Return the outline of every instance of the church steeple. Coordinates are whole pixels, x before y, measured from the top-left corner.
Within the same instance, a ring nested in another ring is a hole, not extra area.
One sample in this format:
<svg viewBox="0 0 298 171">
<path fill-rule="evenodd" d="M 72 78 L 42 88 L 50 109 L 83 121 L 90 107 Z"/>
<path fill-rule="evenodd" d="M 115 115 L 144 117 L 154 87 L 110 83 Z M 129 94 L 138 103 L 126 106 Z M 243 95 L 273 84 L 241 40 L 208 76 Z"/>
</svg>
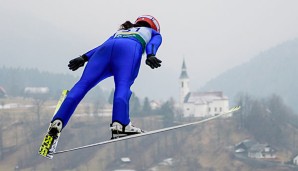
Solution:
<svg viewBox="0 0 298 171">
<path fill-rule="evenodd" d="M 187 73 L 187 69 L 184 58 L 183 60 L 181 73 L 179 78 L 180 84 L 180 88 L 179 86 L 180 91 L 180 95 L 179 100 L 181 106 L 182 106 L 186 95 L 190 92 L 189 85 L 189 78 Z"/>
<path fill-rule="evenodd" d="M 187 72 L 186 63 L 185 65 L 185 61 L 183 58 L 182 71 L 180 75 L 180 79 L 189 79 Z"/>
</svg>

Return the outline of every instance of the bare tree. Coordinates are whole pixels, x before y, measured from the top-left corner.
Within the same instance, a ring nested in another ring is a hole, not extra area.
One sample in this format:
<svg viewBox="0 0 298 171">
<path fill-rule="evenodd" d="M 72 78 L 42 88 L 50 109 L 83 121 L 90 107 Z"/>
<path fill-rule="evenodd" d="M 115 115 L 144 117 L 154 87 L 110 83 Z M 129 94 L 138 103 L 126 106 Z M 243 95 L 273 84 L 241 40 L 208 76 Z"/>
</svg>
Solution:
<svg viewBox="0 0 298 171">
<path fill-rule="evenodd" d="M 35 111 L 37 118 L 37 123 L 39 127 L 41 123 L 41 117 L 42 109 L 44 105 L 44 104 L 48 99 L 48 93 L 44 94 L 31 94 L 30 97 L 32 97 L 33 101 L 33 105 L 35 106 Z"/>
</svg>

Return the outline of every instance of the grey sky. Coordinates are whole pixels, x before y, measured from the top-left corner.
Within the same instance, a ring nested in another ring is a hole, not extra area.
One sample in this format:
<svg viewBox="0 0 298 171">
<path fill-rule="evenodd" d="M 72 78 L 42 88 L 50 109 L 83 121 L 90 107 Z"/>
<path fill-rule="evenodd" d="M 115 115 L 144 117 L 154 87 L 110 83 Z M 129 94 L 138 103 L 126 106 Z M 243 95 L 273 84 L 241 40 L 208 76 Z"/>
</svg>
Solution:
<svg viewBox="0 0 298 171">
<path fill-rule="evenodd" d="M 68 73 L 67 67 L 62 67 L 61 63 L 66 66 L 70 59 L 100 44 L 107 38 L 116 31 L 120 24 L 127 20 L 134 21 L 138 15 L 147 14 L 153 15 L 160 21 L 163 38 L 163 43 L 157 55 L 163 60 L 163 67 L 153 71 L 143 64 L 140 74 L 132 90 L 143 97 L 158 98 L 166 99 L 171 96 L 175 98 L 178 94 L 178 79 L 183 58 L 185 58 L 191 82 L 191 89 L 196 90 L 205 83 L 228 69 L 245 62 L 259 53 L 276 45 L 293 38 L 298 37 L 298 0 L 213 0 L 209 1 L 187 0 L 181 1 L 153 0 L 147 1 L 139 0 L 119 1 L 79 0 L 53 0 L 49 1 L 31 0 L 0 0 L 0 18 L 5 28 L 0 29 L 0 36 L 5 38 L 4 47 L 0 47 L 0 52 L 7 56 L 15 54 L 11 51 L 13 45 L 17 48 L 22 46 L 24 42 L 14 41 L 15 35 L 23 36 L 38 44 L 48 41 L 39 39 L 22 32 L 22 27 L 26 28 L 31 25 L 42 22 L 50 25 L 49 29 L 54 29 L 57 34 L 51 37 L 51 41 L 62 41 L 64 38 L 73 43 L 63 47 L 50 46 L 43 49 L 37 49 L 33 46 L 29 46 L 30 56 L 29 60 L 34 60 L 33 64 L 38 65 L 45 61 L 40 53 L 50 54 L 54 51 L 57 56 L 62 56 L 59 60 L 52 62 L 55 67 L 40 67 L 41 70 L 57 71 Z M 27 63 L 12 62 L 2 56 L 1 65 L 31 66 Z M 25 17 L 30 18 L 29 23 L 20 24 Z M 9 37 L 13 37 L 12 42 L 7 42 Z M 52 31 L 45 29 L 44 34 Z M 19 59 L 27 57 L 19 56 Z M 66 32 L 69 37 L 64 36 Z M 72 49 L 68 47 L 77 47 Z"/>
</svg>

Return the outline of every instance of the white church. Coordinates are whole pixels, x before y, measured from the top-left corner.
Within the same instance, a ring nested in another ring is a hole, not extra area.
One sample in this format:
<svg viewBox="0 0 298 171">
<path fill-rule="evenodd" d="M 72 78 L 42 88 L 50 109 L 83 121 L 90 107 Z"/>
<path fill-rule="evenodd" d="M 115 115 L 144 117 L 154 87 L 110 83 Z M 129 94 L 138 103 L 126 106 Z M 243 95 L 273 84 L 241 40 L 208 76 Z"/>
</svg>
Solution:
<svg viewBox="0 0 298 171">
<path fill-rule="evenodd" d="M 223 92 L 219 91 L 207 92 L 191 92 L 189 86 L 189 82 L 190 80 L 188 76 L 185 62 L 183 59 L 182 70 L 179 79 L 180 85 L 179 89 L 180 89 L 179 105 L 182 111 L 183 115 L 183 117 L 208 117 L 216 115 L 225 112 L 229 110 L 229 101 L 228 97 L 224 96 Z"/>
</svg>

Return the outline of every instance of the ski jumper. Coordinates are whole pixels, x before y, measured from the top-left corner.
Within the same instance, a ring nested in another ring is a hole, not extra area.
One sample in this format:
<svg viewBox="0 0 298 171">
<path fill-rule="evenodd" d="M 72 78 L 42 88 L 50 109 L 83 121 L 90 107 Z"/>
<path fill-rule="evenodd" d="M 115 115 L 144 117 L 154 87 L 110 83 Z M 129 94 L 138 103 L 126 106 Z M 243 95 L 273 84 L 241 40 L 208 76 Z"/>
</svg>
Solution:
<svg viewBox="0 0 298 171">
<path fill-rule="evenodd" d="M 137 76 L 139 71 L 142 55 L 145 50 L 147 55 L 155 55 L 162 41 L 161 34 L 152 29 L 145 27 L 134 27 L 127 30 L 120 30 L 118 31 L 101 45 L 84 54 L 88 57 L 88 62 L 79 81 L 77 82 L 69 92 L 66 98 L 52 120 L 52 122 L 57 119 L 61 120 L 63 124 L 63 128 L 65 127 L 76 108 L 87 92 L 101 81 L 107 77 L 114 76 L 115 89 L 114 96 L 112 118 L 112 122 L 118 122 L 125 126 L 130 123 L 129 112 L 129 100 L 132 93 L 130 88 Z"/>
</svg>

